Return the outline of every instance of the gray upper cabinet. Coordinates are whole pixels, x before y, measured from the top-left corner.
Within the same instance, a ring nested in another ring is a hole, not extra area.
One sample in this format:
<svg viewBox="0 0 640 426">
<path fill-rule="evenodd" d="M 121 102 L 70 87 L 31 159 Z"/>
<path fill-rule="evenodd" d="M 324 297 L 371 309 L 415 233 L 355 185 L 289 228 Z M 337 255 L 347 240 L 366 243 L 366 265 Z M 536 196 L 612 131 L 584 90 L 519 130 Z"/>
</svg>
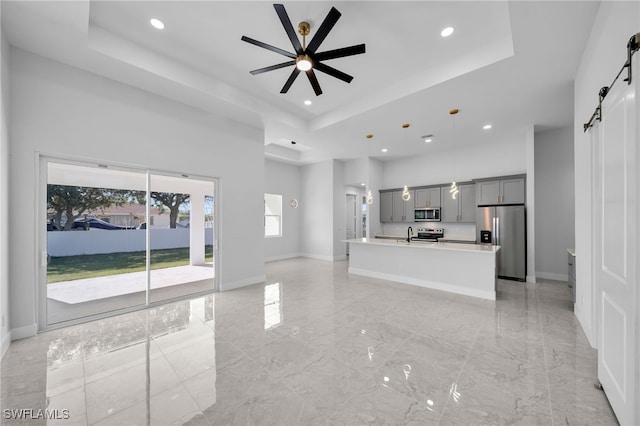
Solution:
<svg viewBox="0 0 640 426">
<path fill-rule="evenodd" d="M 515 178 L 513 179 L 506 179 L 500 180 L 502 200 L 502 204 L 525 204 L 525 178 Z"/>
<path fill-rule="evenodd" d="M 441 187 L 442 204 L 441 209 L 441 222 L 463 222 L 476 223 L 476 191 L 475 184 L 463 184 L 458 186 L 459 192 L 454 200 L 449 191 L 450 187 Z"/>
<path fill-rule="evenodd" d="M 380 192 L 380 221 L 384 223 L 387 222 L 414 222 L 414 203 L 415 191 L 410 189 L 411 199 L 405 202 L 402 198 L 402 190 L 399 191 L 392 191 Z"/>
<path fill-rule="evenodd" d="M 414 204 L 415 208 L 434 207 L 441 207 L 441 187 L 434 187 L 432 188 L 423 188 L 415 190 L 415 202 Z"/>
<path fill-rule="evenodd" d="M 477 207 L 476 202 L 476 191 L 475 184 L 465 184 L 463 185 L 459 185 L 459 192 L 458 196 L 459 200 L 459 222 L 476 223 L 476 211 Z"/>
<path fill-rule="evenodd" d="M 380 192 L 380 221 L 384 223 L 385 222 L 392 222 L 393 211 L 392 207 L 393 205 L 392 196 L 393 192 Z"/>
<path fill-rule="evenodd" d="M 525 204 L 525 177 L 516 177 L 514 178 L 509 178 L 486 181 L 480 181 L 476 182 L 476 199 L 478 205 L 515 204 Z"/>
</svg>

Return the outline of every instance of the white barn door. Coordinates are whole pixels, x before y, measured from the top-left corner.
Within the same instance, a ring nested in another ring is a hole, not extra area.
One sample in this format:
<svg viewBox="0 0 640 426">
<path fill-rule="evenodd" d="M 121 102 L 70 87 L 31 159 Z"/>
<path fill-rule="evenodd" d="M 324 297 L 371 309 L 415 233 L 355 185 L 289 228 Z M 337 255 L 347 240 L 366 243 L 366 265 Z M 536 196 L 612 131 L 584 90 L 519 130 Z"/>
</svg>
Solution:
<svg viewBox="0 0 640 426">
<path fill-rule="evenodd" d="M 638 196 L 638 113 L 636 93 L 638 70 L 631 85 L 622 81 L 625 71 L 607 95 L 602 105 L 602 121 L 592 129 L 594 145 L 594 195 L 593 199 L 594 237 L 594 261 L 598 350 L 598 377 L 621 425 L 640 425 L 636 406 L 640 397 L 638 386 L 637 346 L 638 342 L 637 324 L 639 283 L 638 278 L 638 216 L 640 212 Z M 636 57 L 634 61 L 636 68 L 638 62 Z"/>
</svg>

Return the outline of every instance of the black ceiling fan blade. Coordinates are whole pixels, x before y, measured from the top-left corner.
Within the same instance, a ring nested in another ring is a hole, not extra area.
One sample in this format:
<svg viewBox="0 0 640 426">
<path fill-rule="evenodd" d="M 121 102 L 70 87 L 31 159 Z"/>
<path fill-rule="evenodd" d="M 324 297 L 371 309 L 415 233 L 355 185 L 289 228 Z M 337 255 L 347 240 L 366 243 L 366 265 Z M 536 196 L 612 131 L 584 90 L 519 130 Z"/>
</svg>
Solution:
<svg viewBox="0 0 640 426">
<path fill-rule="evenodd" d="M 313 69 L 309 69 L 311 70 L 306 71 L 307 76 L 316 95 L 317 96 L 321 95 L 322 93 L 319 83 Z"/>
<path fill-rule="evenodd" d="M 301 54 L 303 50 L 297 35 L 294 28 L 284 7 L 284 5 L 280 4 L 274 4 L 274 7 L 283 26 L 290 40 L 295 51 L 299 54 Z"/>
<path fill-rule="evenodd" d="M 313 59 L 317 61 L 328 60 L 333 59 L 365 53 L 365 44 L 356 45 L 323 52 L 319 52 L 313 55 Z"/>
<path fill-rule="evenodd" d="M 309 44 L 306 49 L 306 51 L 312 54 L 317 50 L 326 37 L 338 20 L 342 14 L 334 7 L 332 7 L 314 36 Z"/>
<path fill-rule="evenodd" d="M 287 62 L 286 62 L 270 66 L 250 71 L 250 74 L 255 75 L 275 70 L 289 66 L 294 65 L 295 65 L 295 61 L 289 61 Z"/>
<path fill-rule="evenodd" d="M 281 90 L 280 93 L 287 93 L 289 89 L 297 77 L 299 75 L 300 71 L 297 67 L 295 67 L 292 72 L 285 84 Z"/>
<path fill-rule="evenodd" d="M 266 49 L 290 58 L 294 59 L 298 56 L 292 53 L 276 47 L 242 35 L 241 40 L 249 43 Z"/>
<path fill-rule="evenodd" d="M 317 62 L 313 65 L 315 69 L 322 72 L 346 82 L 349 83 L 353 80 L 353 77 L 349 75 L 334 68 L 319 62 Z"/>
</svg>

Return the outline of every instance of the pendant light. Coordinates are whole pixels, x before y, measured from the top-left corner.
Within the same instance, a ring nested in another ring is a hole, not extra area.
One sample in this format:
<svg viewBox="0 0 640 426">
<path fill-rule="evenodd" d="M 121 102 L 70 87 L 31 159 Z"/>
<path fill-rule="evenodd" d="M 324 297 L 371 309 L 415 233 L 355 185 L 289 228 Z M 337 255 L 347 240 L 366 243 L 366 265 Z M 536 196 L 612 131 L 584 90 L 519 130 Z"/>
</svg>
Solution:
<svg viewBox="0 0 640 426">
<path fill-rule="evenodd" d="M 411 195 L 408 189 L 408 187 L 405 183 L 402 194 L 402 198 L 404 201 L 408 201 L 411 199 Z M 401 125 L 403 129 L 407 129 L 411 126 L 410 125 L 409 123 L 405 123 Z M 406 135 L 406 131 L 405 133 L 405 138 L 404 136 L 405 142 L 405 146 L 406 144 L 406 139 L 407 141 Z"/>
<path fill-rule="evenodd" d="M 453 180 L 449 191 L 452 197 L 452 199 L 456 199 L 459 191 L 456 183 L 455 174 L 455 115 L 460 111 L 457 109 L 453 109 L 449 112 L 452 117 L 453 123 L 453 146 L 452 150 L 453 168 Z"/>
</svg>

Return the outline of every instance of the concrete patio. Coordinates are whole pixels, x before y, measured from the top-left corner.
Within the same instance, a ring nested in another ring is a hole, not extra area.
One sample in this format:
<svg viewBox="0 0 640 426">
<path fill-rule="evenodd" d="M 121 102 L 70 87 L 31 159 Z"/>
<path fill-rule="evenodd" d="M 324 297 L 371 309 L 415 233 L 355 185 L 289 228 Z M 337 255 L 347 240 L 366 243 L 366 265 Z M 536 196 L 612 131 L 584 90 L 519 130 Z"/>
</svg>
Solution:
<svg viewBox="0 0 640 426">
<path fill-rule="evenodd" d="M 146 291 L 146 271 L 137 272 L 55 283 L 47 285 L 47 298 L 68 304 L 76 304 Z M 211 289 L 213 289 L 214 268 L 212 262 L 200 265 L 191 265 L 160 269 L 151 271 L 151 290 L 206 280 L 212 280 Z"/>
</svg>

